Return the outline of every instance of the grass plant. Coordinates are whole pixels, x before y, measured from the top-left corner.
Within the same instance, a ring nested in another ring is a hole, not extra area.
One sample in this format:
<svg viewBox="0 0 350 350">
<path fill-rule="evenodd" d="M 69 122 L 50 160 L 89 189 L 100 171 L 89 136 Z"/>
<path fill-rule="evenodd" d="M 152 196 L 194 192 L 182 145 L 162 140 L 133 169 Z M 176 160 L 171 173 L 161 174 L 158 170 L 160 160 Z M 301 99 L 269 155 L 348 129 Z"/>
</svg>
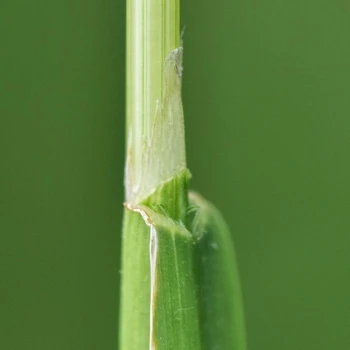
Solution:
<svg viewBox="0 0 350 350">
<path fill-rule="evenodd" d="M 126 196 L 123 227 L 122 288 L 120 323 L 120 350 L 127 350 L 230 350 L 246 350 L 242 300 L 237 267 L 231 235 L 223 218 L 216 208 L 199 195 L 189 191 L 190 172 L 186 164 L 183 109 L 181 99 L 182 58 L 183 52 L 180 42 L 179 0 L 127 0 L 127 155 L 125 180 Z"/>
</svg>

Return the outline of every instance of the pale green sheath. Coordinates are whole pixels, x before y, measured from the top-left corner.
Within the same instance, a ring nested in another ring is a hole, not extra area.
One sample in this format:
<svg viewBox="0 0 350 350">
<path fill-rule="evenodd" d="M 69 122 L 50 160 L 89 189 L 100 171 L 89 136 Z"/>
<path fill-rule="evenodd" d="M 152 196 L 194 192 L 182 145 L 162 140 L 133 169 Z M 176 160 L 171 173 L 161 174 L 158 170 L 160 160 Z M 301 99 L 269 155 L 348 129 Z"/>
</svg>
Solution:
<svg viewBox="0 0 350 350">
<path fill-rule="evenodd" d="M 181 96 L 182 48 L 177 48 L 170 53 L 164 62 L 163 85 L 163 97 L 158 103 L 150 137 L 144 140 L 142 156 L 142 170 L 137 173 L 132 171 L 133 153 L 132 142 L 129 146 L 126 174 L 127 199 L 125 206 L 123 231 L 122 282 L 122 297 L 120 307 L 120 350 L 246 350 L 245 330 L 241 292 L 235 255 L 231 235 L 220 213 L 213 206 L 198 195 L 188 191 L 190 174 L 186 167 L 183 114 Z M 134 137 L 130 134 L 129 141 Z"/>
</svg>

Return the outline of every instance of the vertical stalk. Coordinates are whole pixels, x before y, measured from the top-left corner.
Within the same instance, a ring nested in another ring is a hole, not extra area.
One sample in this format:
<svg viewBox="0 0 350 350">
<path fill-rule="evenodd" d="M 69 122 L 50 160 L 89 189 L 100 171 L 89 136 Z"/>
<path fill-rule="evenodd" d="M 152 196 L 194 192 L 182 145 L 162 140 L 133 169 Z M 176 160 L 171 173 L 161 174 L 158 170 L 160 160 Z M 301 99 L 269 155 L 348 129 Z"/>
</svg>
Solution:
<svg viewBox="0 0 350 350">
<path fill-rule="evenodd" d="M 178 47 L 180 43 L 179 30 L 179 0 L 127 0 L 127 7 L 127 99 L 126 104 L 128 149 L 133 155 L 129 157 L 128 172 L 128 179 L 132 179 L 134 187 L 140 183 L 142 174 L 142 161 L 144 144 L 150 137 L 156 113 L 157 105 L 162 98 L 164 90 L 163 77 L 165 59 L 170 51 Z"/>
<path fill-rule="evenodd" d="M 186 309 L 183 305 L 194 305 L 195 296 L 194 279 L 190 273 L 176 262 L 186 260 L 191 261 L 192 247 L 191 236 L 180 227 L 164 224 L 163 219 L 159 221 L 154 213 L 147 213 L 139 206 L 144 204 L 164 210 L 173 218 L 184 220 L 186 215 L 188 173 L 185 168 L 185 151 L 181 97 L 181 67 L 182 49 L 177 49 L 180 43 L 179 32 L 179 0 L 127 0 L 127 99 L 126 104 L 127 126 L 126 203 L 124 215 L 122 243 L 122 271 L 120 321 L 120 350 L 173 349 L 185 349 L 188 343 L 194 350 L 198 350 L 199 332 L 189 333 L 190 324 L 198 325 L 197 310 L 192 307 L 184 316 L 181 310 Z M 180 342 L 176 340 L 180 330 L 186 328 L 189 334 Z M 163 187 L 163 183 L 179 172 L 178 178 Z M 176 275 L 180 276 L 187 288 L 180 288 Z M 188 313 L 193 313 L 192 318 L 187 317 Z M 152 220 L 144 220 L 151 215 Z M 162 282 L 157 281 L 162 276 Z M 157 221 L 157 228 L 153 225 Z M 161 268 L 165 268 L 165 274 Z"/>
</svg>

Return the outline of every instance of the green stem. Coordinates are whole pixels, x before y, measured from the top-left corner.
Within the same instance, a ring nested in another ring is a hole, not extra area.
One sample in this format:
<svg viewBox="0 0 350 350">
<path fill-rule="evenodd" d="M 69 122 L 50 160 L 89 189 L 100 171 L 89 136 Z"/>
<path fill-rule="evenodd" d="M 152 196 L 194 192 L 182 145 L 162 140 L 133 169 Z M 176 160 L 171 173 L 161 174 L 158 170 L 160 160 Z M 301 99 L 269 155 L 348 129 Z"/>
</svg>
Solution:
<svg viewBox="0 0 350 350">
<path fill-rule="evenodd" d="M 143 175 L 143 167 L 144 145 L 151 136 L 152 128 L 156 114 L 156 110 L 163 96 L 164 90 L 164 79 L 163 75 L 165 60 L 170 51 L 180 46 L 179 27 L 179 0 L 127 0 L 127 101 L 126 105 L 127 119 L 128 157 L 128 181 L 132 181 L 132 186 L 137 187 Z M 130 193 L 126 195 L 130 198 Z"/>
<path fill-rule="evenodd" d="M 182 50 L 179 46 L 179 0 L 128 0 L 127 5 L 127 144 L 126 185 L 126 207 L 124 212 L 121 298 L 120 315 L 120 350 L 144 350 L 148 349 L 173 350 L 199 349 L 199 330 L 194 279 L 192 272 L 192 261 L 193 241 L 191 236 L 181 223 L 185 221 L 187 212 L 189 172 L 186 168 L 184 131 L 181 95 Z"/>
</svg>

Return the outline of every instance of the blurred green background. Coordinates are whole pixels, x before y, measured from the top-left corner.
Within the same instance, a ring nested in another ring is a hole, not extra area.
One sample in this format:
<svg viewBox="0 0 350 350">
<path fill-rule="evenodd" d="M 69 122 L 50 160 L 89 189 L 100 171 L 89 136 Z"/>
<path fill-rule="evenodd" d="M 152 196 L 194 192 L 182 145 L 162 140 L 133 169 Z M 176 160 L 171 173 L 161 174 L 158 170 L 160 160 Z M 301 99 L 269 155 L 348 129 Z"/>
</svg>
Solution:
<svg viewBox="0 0 350 350">
<path fill-rule="evenodd" d="M 350 4 L 343 0 L 245 1 L 241 0 L 203 1 L 182 1 L 182 23 L 186 26 L 183 98 L 185 111 L 189 166 L 193 174 L 193 187 L 215 203 L 224 213 L 234 234 L 244 291 L 250 350 L 309 350 L 350 349 L 350 97 Z M 125 51 L 125 2 L 116 0 L 88 0 L 34 1 L 4 0 L 0 7 L 0 349 L 9 350 L 111 350 L 117 348 L 117 321 L 120 235 L 123 195 Z"/>
</svg>

